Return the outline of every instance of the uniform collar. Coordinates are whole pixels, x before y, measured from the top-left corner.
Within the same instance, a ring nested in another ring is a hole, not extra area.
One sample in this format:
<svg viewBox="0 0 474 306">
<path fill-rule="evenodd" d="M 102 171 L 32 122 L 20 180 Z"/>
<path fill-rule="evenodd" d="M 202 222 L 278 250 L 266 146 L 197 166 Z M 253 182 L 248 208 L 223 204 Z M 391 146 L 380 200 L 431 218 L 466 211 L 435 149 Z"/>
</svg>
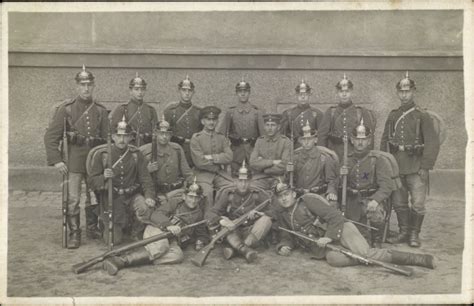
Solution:
<svg viewBox="0 0 474 306">
<path fill-rule="evenodd" d="M 249 113 L 251 109 L 251 106 L 249 102 L 241 103 L 240 101 L 239 103 L 236 108 L 237 108 L 237 111 L 241 113 Z"/>
<path fill-rule="evenodd" d="M 355 159 L 360 160 L 365 159 L 365 157 L 369 154 L 370 150 L 371 149 L 366 149 L 365 151 L 358 153 L 354 151 L 352 154 L 352 155 Z"/>
<path fill-rule="evenodd" d="M 350 103 L 345 104 L 341 103 L 338 104 L 339 107 L 343 109 L 347 109 L 354 105 L 351 99 Z"/>
<path fill-rule="evenodd" d="M 144 102 L 142 99 L 141 101 L 137 100 L 131 98 L 130 101 L 131 104 L 134 104 L 138 106 L 142 106 L 144 103 Z"/>
<path fill-rule="evenodd" d="M 404 112 L 408 110 L 413 107 L 415 107 L 415 102 L 413 101 L 407 104 L 403 105 L 402 104 L 399 108 L 399 111 L 400 109 L 403 113 Z"/>
<path fill-rule="evenodd" d="M 188 103 L 186 103 L 182 101 L 180 101 L 179 104 L 181 107 L 187 109 L 191 107 L 192 106 L 192 102 Z"/>
<path fill-rule="evenodd" d="M 303 147 L 302 150 L 303 154 L 308 156 L 312 158 L 316 158 L 320 156 L 321 154 L 318 148 L 314 147 L 309 150 L 305 150 Z"/>
<path fill-rule="evenodd" d="M 159 156 L 170 155 L 170 152 L 171 148 L 169 144 L 163 147 L 162 146 L 158 147 L 157 154 Z"/>
<path fill-rule="evenodd" d="M 297 108 L 302 109 L 300 110 L 305 110 L 310 108 L 309 102 L 308 104 L 297 104 Z"/>
<path fill-rule="evenodd" d="M 275 142 L 279 139 L 280 134 L 279 133 L 275 134 L 275 135 L 271 137 L 267 135 L 265 135 L 265 137 L 268 141 Z"/>
<path fill-rule="evenodd" d="M 207 135 L 210 136 L 214 136 L 216 134 L 215 130 L 211 132 L 205 131 L 207 130 L 203 129 L 202 132 Z"/>
<path fill-rule="evenodd" d="M 93 100 L 91 99 L 93 98 L 89 99 L 86 100 L 82 99 L 79 95 L 76 100 L 77 101 L 82 104 L 88 106 L 92 103 Z"/>
</svg>

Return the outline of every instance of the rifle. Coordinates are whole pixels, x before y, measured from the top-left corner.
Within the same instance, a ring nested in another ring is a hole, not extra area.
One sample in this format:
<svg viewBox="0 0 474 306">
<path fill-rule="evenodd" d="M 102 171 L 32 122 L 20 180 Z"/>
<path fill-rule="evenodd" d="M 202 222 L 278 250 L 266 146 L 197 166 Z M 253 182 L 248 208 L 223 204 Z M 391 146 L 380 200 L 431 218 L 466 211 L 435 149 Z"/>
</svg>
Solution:
<svg viewBox="0 0 474 306">
<path fill-rule="evenodd" d="M 141 247 L 154 242 L 165 239 L 171 238 L 174 235 L 170 232 L 165 232 L 158 234 L 139 241 L 128 244 L 117 249 L 108 251 L 99 256 L 93 258 L 85 262 L 73 265 L 72 269 L 74 273 L 79 274 L 96 264 L 103 261 L 108 258 L 115 256 L 136 248 Z M 181 230 L 184 231 L 207 222 L 207 220 L 201 220 L 201 221 L 182 227 Z"/>
<path fill-rule="evenodd" d="M 247 221 L 248 216 L 251 211 L 259 211 L 267 205 L 271 199 L 267 199 L 261 203 L 252 210 L 232 221 L 236 225 L 232 229 L 226 228 L 228 227 L 223 227 L 212 239 L 209 244 L 201 249 L 191 260 L 192 263 L 197 266 L 202 267 L 204 264 L 211 251 L 214 247 L 217 241 L 218 241 L 225 237 L 234 230 Z"/>
<path fill-rule="evenodd" d="M 358 222 L 345 218 L 344 219 L 345 222 L 349 222 L 366 228 L 376 231 L 380 230 L 379 229 L 371 226 L 367 224 L 365 224 Z"/>
<path fill-rule="evenodd" d="M 345 213 L 347 201 L 347 174 L 344 174 L 343 177 L 342 194 L 341 205 L 341 209 L 343 216 Z M 343 159 L 343 167 L 347 167 L 348 161 L 348 137 L 346 132 L 343 137 L 344 148 Z"/>
<path fill-rule="evenodd" d="M 140 133 L 140 125 L 138 125 L 137 129 L 136 146 L 139 147 L 140 147 L 141 140 Z"/>
<path fill-rule="evenodd" d="M 113 232 L 114 230 L 113 220 L 114 216 L 113 211 L 113 179 L 109 178 L 107 182 L 108 200 L 107 206 L 108 222 L 108 238 L 109 250 L 112 250 L 114 246 L 114 236 Z M 107 167 L 112 170 L 112 151 L 111 136 L 110 125 L 109 130 L 107 138 L 107 152 L 108 156 L 107 163 Z"/>
<path fill-rule="evenodd" d="M 152 143 L 151 158 L 151 162 L 153 163 L 157 161 L 157 153 L 158 155 L 157 148 L 157 142 L 155 130 L 155 123 L 153 119 L 152 124 Z M 152 173 L 151 173 L 153 180 L 154 184 L 157 184 L 157 175 L 156 171 Z"/>
<path fill-rule="evenodd" d="M 69 171 L 63 175 L 62 186 L 62 247 L 67 249 L 68 238 L 67 221 L 67 217 L 69 197 Z M 68 159 L 69 161 L 68 152 L 68 144 L 66 123 L 66 118 L 64 118 L 63 134 L 62 141 L 62 153 L 64 162 L 68 168 Z"/>
<path fill-rule="evenodd" d="M 401 274 L 407 276 L 411 276 L 413 271 L 407 267 L 403 267 L 393 264 L 384 262 L 370 258 L 364 257 L 360 255 L 354 253 L 346 249 L 335 246 L 330 244 L 326 244 L 326 248 L 330 250 L 339 252 L 349 257 L 357 260 L 361 263 L 368 265 L 370 264 L 380 266 L 390 270 Z M 285 231 L 298 237 L 312 242 L 317 244 L 317 239 L 312 238 L 298 232 L 294 231 L 281 227 L 278 229 Z"/>
<path fill-rule="evenodd" d="M 287 172 L 289 172 L 289 184 L 290 188 L 293 188 L 294 180 L 294 166 L 293 162 L 294 156 L 293 157 L 294 151 L 294 137 L 293 120 L 290 121 L 291 125 L 290 127 L 291 133 L 291 137 L 290 156 L 290 160 L 287 164 Z"/>
<path fill-rule="evenodd" d="M 388 200 L 387 198 L 388 204 L 388 209 L 386 213 L 386 215 L 384 219 L 384 229 L 383 233 L 382 242 L 384 243 L 386 242 L 387 234 L 389 233 L 390 221 L 392 209 L 392 205 L 391 196 L 389 196 Z M 392 132 L 393 126 L 392 121 L 389 122 L 388 133 L 388 139 L 386 149 L 387 152 L 390 153 L 390 143 L 392 140 L 393 134 L 393 130 Z"/>
</svg>

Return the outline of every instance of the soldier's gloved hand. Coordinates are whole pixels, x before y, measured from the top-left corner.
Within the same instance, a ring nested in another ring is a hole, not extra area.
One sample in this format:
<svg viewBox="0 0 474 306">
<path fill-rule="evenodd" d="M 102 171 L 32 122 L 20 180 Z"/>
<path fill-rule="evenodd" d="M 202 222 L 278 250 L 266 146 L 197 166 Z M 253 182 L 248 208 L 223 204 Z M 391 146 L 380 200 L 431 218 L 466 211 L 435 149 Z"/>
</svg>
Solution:
<svg viewBox="0 0 474 306">
<path fill-rule="evenodd" d="M 373 200 L 372 200 L 368 202 L 367 207 L 367 211 L 374 212 L 375 212 L 377 207 L 378 207 L 379 203 L 377 201 Z"/>
<path fill-rule="evenodd" d="M 180 234 L 181 232 L 181 228 L 179 226 L 175 225 L 171 225 L 166 228 L 166 229 L 174 235 L 176 236 Z"/>
<path fill-rule="evenodd" d="M 114 173 L 112 169 L 108 168 L 104 170 L 104 177 L 107 179 L 112 178 L 114 177 Z"/>
<path fill-rule="evenodd" d="M 209 161 L 213 161 L 213 159 L 212 155 L 204 155 L 204 158 Z"/>
<path fill-rule="evenodd" d="M 328 193 L 326 197 L 327 200 L 332 201 L 337 201 L 337 195 L 333 193 Z"/>
<path fill-rule="evenodd" d="M 55 164 L 54 163 L 54 167 L 59 170 L 59 171 L 62 175 L 66 175 L 68 171 L 68 169 L 65 163 L 63 162 L 59 162 Z"/>
<path fill-rule="evenodd" d="M 287 246 L 283 246 L 278 250 L 278 254 L 284 256 L 289 256 L 291 252 L 291 247 Z"/>
<path fill-rule="evenodd" d="M 155 207 L 156 203 L 156 201 L 154 199 L 150 198 L 146 198 L 145 200 L 145 204 L 150 208 L 151 208 Z"/>
<path fill-rule="evenodd" d="M 231 220 L 224 216 L 224 218 L 223 216 L 219 222 L 221 225 L 222 226 L 226 227 L 227 228 L 232 229 L 235 225 Z"/>
<path fill-rule="evenodd" d="M 425 169 L 420 169 L 418 172 L 419 175 L 422 180 L 422 181 L 426 182 L 428 178 L 429 170 Z"/>
<path fill-rule="evenodd" d="M 249 212 L 248 217 L 249 220 L 253 220 L 263 215 L 264 215 L 264 213 L 257 211 L 253 210 Z"/>
<path fill-rule="evenodd" d="M 195 244 L 195 250 L 197 251 L 201 250 L 204 246 L 204 244 L 201 240 L 197 240 Z"/>
<path fill-rule="evenodd" d="M 348 175 L 349 171 L 349 168 L 346 166 L 342 166 L 340 169 L 340 175 Z"/>
<path fill-rule="evenodd" d="M 282 163 L 282 160 L 273 160 L 273 165 L 278 165 Z"/>
<path fill-rule="evenodd" d="M 158 171 L 158 162 L 150 162 L 149 164 L 148 162 L 147 168 L 149 173 L 151 173 L 157 171 Z"/>
<path fill-rule="evenodd" d="M 332 239 L 328 237 L 322 237 L 320 238 L 316 241 L 316 242 L 318 246 L 322 248 L 326 247 L 327 244 L 333 241 L 332 240 Z"/>
</svg>

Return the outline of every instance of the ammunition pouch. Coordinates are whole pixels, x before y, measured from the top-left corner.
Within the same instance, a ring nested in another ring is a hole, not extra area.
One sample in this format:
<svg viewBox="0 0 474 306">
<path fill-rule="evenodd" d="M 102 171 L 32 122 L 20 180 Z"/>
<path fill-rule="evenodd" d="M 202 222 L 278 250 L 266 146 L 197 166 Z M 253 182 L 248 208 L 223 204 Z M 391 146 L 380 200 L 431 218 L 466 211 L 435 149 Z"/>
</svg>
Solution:
<svg viewBox="0 0 474 306">
<path fill-rule="evenodd" d="M 306 193 L 312 193 L 316 194 L 323 195 L 326 193 L 328 185 L 327 184 L 323 184 L 323 185 L 313 187 L 308 190 L 309 189 L 297 188 L 296 187 L 295 191 L 298 197 Z"/>
<path fill-rule="evenodd" d="M 389 147 L 391 155 L 392 154 L 399 152 L 405 152 L 410 156 L 417 155 L 419 156 L 423 154 L 423 150 L 424 146 L 423 144 L 405 145 L 398 145 L 398 143 L 389 142 Z"/>
<path fill-rule="evenodd" d="M 376 188 L 360 189 L 359 190 L 357 189 L 347 188 L 348 193 L 355 196 L 358 195 L 364 198 L 366 198 L 372 196 L 377 190 Z"/>
<path fill-rule="evenodd" d="M 238 146 L 244 144 L 249 144 L 252 146 L 254 146 L 256 141 L 256 138 L 241 138 L 229 137 L 229 139 L 232 145 L 234 146 Z"/>
<path fill-rule="evenodd" d="M 127 196 L 129 197 L 139 193 L 140 189 L 141 189 L 139 184 L 135 184 L 131 186 L 126 188 L 118 188 L 114 187 L 113 189 L 117 195 L 118 194 L 120 196 Z"/>
<path fill-rule="evenodd" d="M 174 190 L 181 188 L 184 186 L 184 178 L 179 178 L 177 182 L 175 183 L 166 183 L 158 184 L 157 183 L 156 188 L 159 193 L 167 193 Z"/>
<path fill-rule="evenodd" d="M 67 132 L 69 143 L 74 145 L 81 146 L 86 146 L 91 148 L 105 143 L 107 141 L 103 138 L 99 137 L 94 137 L 84 136 L 75 131 L 71 132 Z"/>
</svg>

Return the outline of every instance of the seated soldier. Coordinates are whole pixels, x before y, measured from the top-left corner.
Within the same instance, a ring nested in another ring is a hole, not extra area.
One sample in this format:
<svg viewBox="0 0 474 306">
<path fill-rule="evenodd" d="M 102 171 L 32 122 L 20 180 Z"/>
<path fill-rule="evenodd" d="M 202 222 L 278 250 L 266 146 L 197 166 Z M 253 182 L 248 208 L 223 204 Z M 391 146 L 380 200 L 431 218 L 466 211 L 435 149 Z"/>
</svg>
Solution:
<svg viewBox="0 0 474 306">
<path fill-rule="evenodd" d="M 322 195 L 326 195 L 327 200 L 337 208 L 337 197 L 338 175 L 337 170 L 338 164 L 336 156 L 334 152 L 329 152 L 327 148 L 319 147 L 315 145 L 318 139 L 316 130 L 312 131 L 308 121 L 302 130 L 303 134 L 297 139 L 301 145 L 294 153 L 295 175 L 295 180 L 296 192 L 299 194 L 308 193 L 308 192 Z"/>
<path fill-rule="evenodd" d="M 174 190 L 179 189 L 184 187 L 185 182 L 189 185 L 192 181 L 193 173 L 187 162 L 184 151 L 180 145 L 170 141 L 172 131 L 168 122 L 163 119 L 155 126 L 154 135 L 157 140 L 150 143 L 139 148 L 144 153 L 145 157 L 148 161 L 148 169 L 153 179 L 156 188 L 157 196 L 166 196 L 166 194 Z"/>
<path fill-rule="evenodd" d="M 203 246 L 209 242 L 209 235 L 205 224 L 198 225 L 184 232 L 180 232 L 182 227 L 198 222 L 204 219 L 204 215 L 207 205 L 207 200 L 203 195 L 202 188 L 194 182 L 186 190 L 181 199 L 174 198 L 166 202 L 153 212 L 150 219 L 151 224 L 147 225 L 143 237 L 145 239 L 162 233 L 166 231 L 170 232 L 177 237 L 170 239 L 163 239 L 150 243 L 131 252 L 125 255 L 116 256 L 106 259 L 103 263 L 103 269 L 107 271 L 110 275 L 115 275 L 121 269 L 125 267 L 142 265 L 147 264 L 168 264 L 179 263 L 183 261 L 184 255 L 182 249 L 190 244 L 194 244 L 196 250 L 200 250 Z"/>
<path fill-rule="evenodd" d="M 384 228 L 385 209 L 383 203 L 389 198 L 391 194 L 396 188 L 391 177 L 391 166 L 388 160 L 381 158 L 370 157 L 370 146 L 372 142 L 372 136 L 370 128 L 365 126 L 362 121 L 360 125 L 353 129 L 351 137 L 351 142 L 353 146 L 353 150 L 348 159 L 348 167 L 341 167 L 341 174 L 347 174 L 347 204 L 345 215 L 348 219 L 358 222 L 364 223 L 368 221 L 372 227 L 379 229 L 370 231 L 371 243 L 374 247 L 381 247 Z"/>
<path fill-rule="evenodd" d="M 231 220 L 235 220 L 250 211 L 270 197 L 262 190 L 250 187 L 249 175 L 244 160 L 242 166 L 239 170 L 238 179 L 235 187 L 225 188 L 216 200 L 216 204 L 210 211 L 207 217 L 211 226 L 220 220 L 221 225 L 231 228 L 235 225 Z M 254 247 L 263 239 L 270 229 L 272 224 L 271 218 L 263 213 L 254 212 L 249 215 L 249 221 L 226 236 L 226 240 L 231 247 L 224 247 L 224 257 L 228 259 L 232 258 L 235 250 L 240 254 L 244 256 L 249 263 L 256 259 L 257 253 L 250 248 Z"/>
<path fill-rule="evenodd" d="M 89 180 L 90 185 L 93 190 L 105 192 L 104 200 L 101 204 L 105 206 L 103 210 L 107 211 L 107 180 L 111 179 L 113 188 L 113 229 L 114 244 L 121 244 L 123 236 L 123 231 L 131 222 L 129 212 L 132 209 L 136 218 L 140 221 L 146 223 L 151 213 L 151 209 L 155 206 L 155 192 L 153 186 L 152 180 L 148 172 L 145 159 L 140 151 L 136 147 L 128 145 L 132 139 L 131 128 L 124 119 L 118 123 L 112 136 L 114 143 L 111 149 L 111 158 L 112 168 L 107 168 L 107 161 L 109 157 L 106 151 L 101 154 L 97 154 L 95 158 L 92 162 L 91 173 Z M 108 216 L 101 216 L 104 223 L 104 227 L 108 229 Z M 107 230 L 105 230 L 102 235 L 107 244 L 109 243 L 108 239 Z M 143 191 L 145 196 L 140 193 Z"/>
<path fill-rule="evenodd" d="M 319 259 L 326 259 L 331 266 L 340 267 L 358 265 L 358 261 L 339 252 L 325 249 L 326 245 L 331 242 L 338 243 L 356 254 L 364 257 L 401 265 L 415 265 L 433 269 L 435 268 L 433 255 L 418 254 L 384 249 L 371 248 L 355 226 L 349 222 L 345 222 L 342 213 L 333 207 L 321 196 L 314 194 L 306 194 L 296 199 L 296 193 L 286 184 L 280 183 L 274 188 L 274 193 L 281 208 L 277 216 L 277 223 L 280 227 L 289 229 L 317 239 L 317 245 L 292 235 L 285 231 L 281 231 L 281 241 L 277 246 L 278 255 L 289 256 L 294 248 L 299 246 L 312 253 L 313 257 Z"/>
<path fill-rule="evenodd" d="M 190 144 L 191 154 L 195 167 L 195 174 L 197 178 L 197 182 L 202 186 L 205 196 L 207 197 L 211 207 L 213 206 L 213 194 L 214 188 L 218 189 L 232 184 L 233 178 L 225 172 L 226 166 L 232 162 L 233 154 L 228 139 L 223 135 L 215 130 L 221 110 L 214 106 L 207 106 L 202 109 L 200 113 L 201 122 L 204 127 L 202 131 L 196 133 L 192 136 Z"/>
</svg>

